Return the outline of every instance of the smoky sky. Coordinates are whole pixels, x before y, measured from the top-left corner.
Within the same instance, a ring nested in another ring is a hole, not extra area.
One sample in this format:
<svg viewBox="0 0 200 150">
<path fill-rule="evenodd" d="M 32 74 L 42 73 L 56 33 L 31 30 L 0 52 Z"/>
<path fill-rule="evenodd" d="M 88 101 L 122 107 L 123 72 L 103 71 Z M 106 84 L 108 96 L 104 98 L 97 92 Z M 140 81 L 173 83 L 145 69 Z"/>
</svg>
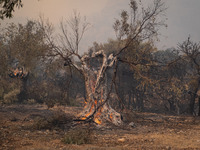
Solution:
<svg viewBox="0 0 200 150">
<path fill-rule="evenodd" d="M 87 51 L 88 47 L 90 47 L 94 41 L 101 43 L 106 42 L 110 38 L 115 38 L 115 35 L 112 26 L 116 18 L 118 18 L 121 11 L 125 10 L 129 11 L 129 0 L 23 0 L 24 7 L 20 9 L 16 9 L 14 13 L 14 18 L 10 19 L 1 20 L 1 27 L 7 26 L 5 25 L 10 22 L 21 23 L 25 23 L 29 19 L 38 19 L 40 14 L 44 16 L 44 17 L 49 19 L 54 25 L 58 32 L 59 24 L 62 18 L 67 19 L 72 15 L 74 10 L 80 12 L 82 16 L 86 16 L 88 21 L 92 25 L 86 33 L 84 38 L 81 43 L 82 52 Z M 160 34 L 159 39 L 156 43 L 159 49 L 165 49 L 178 46 L 176 44 L 183 42 L 190 35 L 192 39 L 197 42 L 200 41 L 200 0 L 163 0 L 167 8 L 165 16 L 167 18 L 166 23 L 168 27 L 160 29 Z M 154 0 L 140 0 L 146 5 Z"/>
</svg>

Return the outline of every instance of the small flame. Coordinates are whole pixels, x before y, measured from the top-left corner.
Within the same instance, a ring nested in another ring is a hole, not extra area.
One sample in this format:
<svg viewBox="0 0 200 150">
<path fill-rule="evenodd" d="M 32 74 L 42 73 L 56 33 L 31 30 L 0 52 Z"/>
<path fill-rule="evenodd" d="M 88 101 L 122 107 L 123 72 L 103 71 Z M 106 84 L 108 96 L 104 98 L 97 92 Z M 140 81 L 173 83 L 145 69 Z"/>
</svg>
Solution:
<svg viewBox="0 0 200 150">
<path fill-rule="evenodd" d="M 96 113 L 95 117 L 97 117 L 101 115 L 102 109 L 103 108 L 99 109 L 100 110 Z"/>
<path fill-rule="evenodd" d="M 111 121 L 113 117 L 111 112 L 110 117 Z"/>
<path fill-rule="evenodd" d="M 81 118 L 82 120 L 86 120 L 88 116 L 92 115 L 91 114 L 91 112 L 88 113 L 84 116 L 86 117 Z"/>
<path fill-rule="evenodd" d="M 82 118 L 80 119 L 84 120 L 87 119 L 88 116 L 92 114 L 91 113 L 94 107 L 94 104 L 93 104 L 90 109 L 89 112 L 90 113 L 88 113 Z M 87 107 L 86 105 L 85 107 Z"/>
<path fill-rule="evenodd" d="M 100 124 L 101 124 L 101 121 L 97 118 L 95 118 L 94 121 L 95 123 Z"/>
<path fill-rule="evenodd" d="M 86 118 L 87 117 L 83 117 L 82 119 L 81 117 L 81 120 L 85 120 Z"/>
<path fill-rule="evenodd" d="M 95 105 L 97 105 L 97 100 L 93 101 L 95 102 Z"/>
<path fill-rule="evenodd" d="M 98 101 L 96 100 L 94 100 L 94 102 L 91 106 L 91 108 L 90 108 L 88 113 L 83 117 L 82 116 L 81 120 L 86 120 L 93 112 L 95 106 L 96 108 Z M 94 122 L 98 124 L 101 124 L 102 122 L 99 117 L 100 116 L 103 109 L 104 108 L 100 108 L 96 114 L 95 114 L 94 118 Z M 85 105 L 86 108 L 88 105 L 87 106 L 88 102 L 89 101 L 84 101 Z M 101 103 L 105 100 L 101 99 L 100 102 Z"/>
<path fill-rule="evenodd" d="M 99 110 L 96 114 L 94 120 L 95 123 L 100 124 L 101 124 L 101 121 L 98 119 L 101 114 L 102 110 L 103 109 L 99 109 Z"/>
</svg>

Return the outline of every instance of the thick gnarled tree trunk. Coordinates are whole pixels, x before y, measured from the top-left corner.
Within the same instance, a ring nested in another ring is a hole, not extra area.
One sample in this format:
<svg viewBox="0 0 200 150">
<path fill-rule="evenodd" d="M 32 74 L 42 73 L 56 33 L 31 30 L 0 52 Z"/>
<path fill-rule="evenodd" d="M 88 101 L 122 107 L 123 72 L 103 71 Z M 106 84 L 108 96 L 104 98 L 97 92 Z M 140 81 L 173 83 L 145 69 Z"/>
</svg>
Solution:
<svg viewBox="0 0 200 150">
<path fill-rule="evenodd" d="M 82 59 L 82 72 L 84 76 L 85 82 L 86 93 L 87 97 L 87 101 L 85 102 L 85 106 L 83 110 L 78 116 L 79 120 L 91 121 L 91 120 L 98 124 L 101 124 L 107 121 L 111 122 L 116 125 L 120 125 L 122 124 L 121 115 L 113 109 L 111 107 L 109 103 L 109 96 L 111 92 L 112 87 L 112 83 L 109 83 L 107 77 L 107 70 L 111 67 L 112 67 L 116 60 L 111 54 L 108 58 L 104 53 L 104 51 L 99 51 L 95 53 L 90 57 L 85 55 Z M 92 63 L 92 59 L 96 61 Z"/>
</svg>

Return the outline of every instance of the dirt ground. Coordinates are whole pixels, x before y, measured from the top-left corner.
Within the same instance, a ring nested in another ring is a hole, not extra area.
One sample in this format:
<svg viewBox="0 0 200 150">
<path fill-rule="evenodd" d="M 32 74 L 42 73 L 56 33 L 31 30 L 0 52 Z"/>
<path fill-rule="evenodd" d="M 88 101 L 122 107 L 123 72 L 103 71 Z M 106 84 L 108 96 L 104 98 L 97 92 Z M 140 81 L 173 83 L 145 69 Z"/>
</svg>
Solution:
<svg viewBox="0 0 200 150">
<path fill-rule="evenodd" d="M 118 127 L 111 125 L 96 125 L 98 126 L 82 124 L 78 125 L 72 121 L 73 117 L 80 111 L 80 108 L 59 106 L 52 108 L 49 111 L 45 105 L 14 105 L 10 106 L 0 106 L 0 150 L 72 150 L 123 150 L 146 149 L 191 149 L 200 150 L 200 117 L 178 116 L 173 116 L 150 113 L 127 113 L 123 115 L 125 123 L 122 127 Z M 79 145 L 73 144 L 64 144 L 63 139 L 69 132 L 69 130 L 79 130 L 84 127 L 91 128 L 89 144 L 83 144 Z M 50 126 L 49 121 L 52 116 L 57 117 L 57 122 L 54 121 Z M 45 120 L 49 120 L 46 123 Z"/>
</svg>

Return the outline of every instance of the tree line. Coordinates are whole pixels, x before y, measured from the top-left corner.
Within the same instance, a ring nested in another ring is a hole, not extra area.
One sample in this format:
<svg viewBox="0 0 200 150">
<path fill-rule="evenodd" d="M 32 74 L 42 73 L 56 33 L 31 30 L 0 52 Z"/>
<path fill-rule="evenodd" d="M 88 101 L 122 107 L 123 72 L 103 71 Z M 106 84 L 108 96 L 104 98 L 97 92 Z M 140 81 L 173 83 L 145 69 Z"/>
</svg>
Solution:
<svg viewBox="0 0 200 150">
<path fill-rule="evenodd" d="M 183 114 L 200 115 L 200 100 L 199 95 L 200 73 L 200 60 L 199 56 L 200 48 L 200 44 L 194 41 L 189 37 L 181 43 L 177 43 L 177 47 L 164 50 L 159 50 L 155 47 L 154 42 L 157 37 L 158 29 L 166 24 L 157 18 L 166 10 L 161 0 L 155 1 L 154 5 L 145 9 L 133 0 L 130 3 L 131 12 L 122 11 L 119 19 L 115 20 L 113 27 L 116 34 L 116 39 L 110 39 L 105 43 L 94 42 L 87 52 L 88 57 L 93 57 L 92 55 L 102 49 L 108 57 L 111 54 L 117 58 L 117 65 L 115 65 L 115 80 L 113 80 L 112 71 L 108 70 L 106 74 L 108 81 L 114 85 L 110 93 L 109 102 L 112 107 L 118 110 L 122 110 L 127 109 L 141 111 L 159 112 L 177 114 Z M 83 106 L 85 101 L 88 99 L 87 90 L 85 86 L 85 79 L 83 75 L 77 68 L 81 66 L 81 61 L 76 61 L 85 55 L 79 55 L 79 43 L 83 36 L 89 25 L 86 20 L 81 20 L 80 14 L 75 11 L 74 18 L 66 22 L 61 22 L 61 27 L 62 35 L 59 36 L 59 42 L 55 44 L 55 39 L 53 26 L 42 18 L 38 21 L 33 20 L 29 20 L 24 24 L 17 24 L 11 23 L 6 27 L 1 29 L 0 36 L 0 104 L 25 103 L 46 103 L 50 107 L 56 103 L 68 105 Z M 25 68 L 30 73 L 24 78 L 13 78 L 8 75 L 15 69 Z M 100 59 L 90 61 L 90 65 L 94 66 L 103 60 Z M 81 21 L 83 22 L 80 27 Z"/>
</svg>

